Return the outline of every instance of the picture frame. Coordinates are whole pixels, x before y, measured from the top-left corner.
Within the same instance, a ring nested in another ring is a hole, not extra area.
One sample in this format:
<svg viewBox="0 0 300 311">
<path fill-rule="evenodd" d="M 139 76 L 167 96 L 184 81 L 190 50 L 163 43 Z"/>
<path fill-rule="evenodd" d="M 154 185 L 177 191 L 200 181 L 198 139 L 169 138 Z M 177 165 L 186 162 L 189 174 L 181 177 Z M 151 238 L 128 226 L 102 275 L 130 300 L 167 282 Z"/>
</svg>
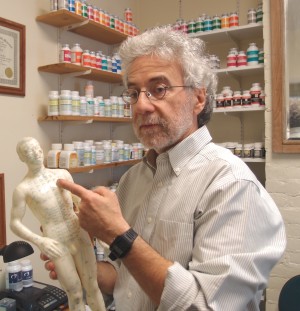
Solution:
<svg viewBox="0 0 300 311">
<path fill-rule="evenodd" d="M 19 96 L 25 96 L 25 65 L 26 57 L 25 53 L 26 37 L 26 27 L 23 25 L 0 17 L 0 94 L 5 94 Z"/>
<path fill-rule="evenodd" d="M 6 222 L 5 203 L 5 192 L 4 175 L 2 172 L 0 175 L 0 249 L 6 245 Z"/>
<path fill-rule="evenodd" d="M 271 41 L 272 50 L 271 51 L 271 65 L 272 71 L 271 75 L 272 85 L 272 151 L 275 153 L 300 153 L 300 118 L 298 112 L 298 108 L 300 108 L 300 82 L 299 67 L 298 63 L 288 64 L 294 60 L 293 54 L 297 54 L 300 47 L 300 40 L 293 40 L 292 34 L 297 39 L 296 32 L 299 28 L 293 26 L 291 31 L 290 23 L 298 20 L 297 9 L 292 9 L 291 5 L 297 5 L 299 8 L 299 2 L 296 0 L 273 0 L 270 7 Z M 298 75 L 293 76 L 294 72 Z M 299 119 L 299 125 L 297 124 Z"/>
</svg>

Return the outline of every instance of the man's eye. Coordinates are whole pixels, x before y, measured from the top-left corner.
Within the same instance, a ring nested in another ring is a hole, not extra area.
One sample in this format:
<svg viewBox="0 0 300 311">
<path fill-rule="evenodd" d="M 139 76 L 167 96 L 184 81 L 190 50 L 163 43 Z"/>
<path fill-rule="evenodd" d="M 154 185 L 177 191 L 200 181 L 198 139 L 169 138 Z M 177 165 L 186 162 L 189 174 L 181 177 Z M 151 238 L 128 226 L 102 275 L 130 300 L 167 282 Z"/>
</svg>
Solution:
<svg viewBox="0 0 300 311">
<path fill-rule="evenodd" d="M 153 87 L 153 89 L 151 93 L 154 95 L 161 95 L 165 93 L 166 88 L 167 87 L 163 85 L 160 85 Z"/>
</svg>

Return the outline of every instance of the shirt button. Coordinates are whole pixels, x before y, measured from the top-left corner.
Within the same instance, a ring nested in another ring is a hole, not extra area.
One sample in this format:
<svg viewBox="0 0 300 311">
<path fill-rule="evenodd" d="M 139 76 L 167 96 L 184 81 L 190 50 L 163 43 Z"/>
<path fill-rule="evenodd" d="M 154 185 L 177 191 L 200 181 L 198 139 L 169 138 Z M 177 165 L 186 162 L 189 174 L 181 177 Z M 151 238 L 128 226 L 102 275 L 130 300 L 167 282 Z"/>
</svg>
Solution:
<svg viewBox="0 0 300 311">
<path fill-rule="evenodd" d="M 130 291 L 127 293 L 127 297 L 130 299 L 132 297 L 132 293 Z"/>
<path fill-rule="evenodd" d="M 147 221 L 149 225 L 152 221 L 152 217 L 148 217 L 147 220 Z"/>
<path fill-rule="evenodd" d="M 156 185 L 160 188 L 163 186 L 163 182 L 160 182 Z"/>
<path fill-rule="evenodd" d="M 175 173 L 179 173 L 180 172 L 180 168 L 176 168 L 174 169 Z"/>
</svg>

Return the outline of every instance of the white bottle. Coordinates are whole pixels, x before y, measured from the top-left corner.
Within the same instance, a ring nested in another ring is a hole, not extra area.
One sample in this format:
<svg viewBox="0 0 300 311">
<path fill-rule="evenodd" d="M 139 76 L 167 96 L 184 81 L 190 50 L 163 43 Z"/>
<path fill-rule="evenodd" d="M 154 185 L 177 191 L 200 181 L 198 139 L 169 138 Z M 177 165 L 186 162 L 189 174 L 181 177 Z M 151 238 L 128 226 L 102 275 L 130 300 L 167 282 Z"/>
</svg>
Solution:
<svg viewBox="0 0 300 311">
<path fill-rule="evenodd" d="M 64 144 L 64 150 L 61 152 L 59 162 L 59 168 L 67 169 L 69 168 L 73 168 L 78 166 L 78 157 L 77 153 L 74 149 L 74 145 L 72 144 Z"/>
<path fill-rule="evenodd" d="M 49 91 L 48 104 L 48 116 L 55 116 L 59 115 L 59 96 L 58 91 Z"/>
<path fill-rule="evenodd" d="M 81 65 L 81 62 L 83 50 L 81 49 L 80 44 L 76 43 L 76 45 L 75 43 L 71 50 L 71 62 L 77 65 Z"/>
<path fill-rule="evenodd" d="M 50 149 L 47 155 L 47 167 L 50 168 L 58 168 L 59 166 L 59 161 L 60 155 L 62 148 L 62 144 L 58 143 L 55 143 L 51 145 L 51 151 Z"/>
<path fill-rule="evenodd" d="M 91 166 L 92 164 L 92 149 L 90 144 L 86 142 L 84 144 L 84 166 Z"/>
<path fill-rule="evenodd" d="M 6 275 L 7 281 L 7 289 L 9 289 L 15 291 L 20 291 L 23 289 L 22 274 L 22 268 L 20 263 L 18 262 L 20 261 L 11 261 L 13 262 L 9 262 L 6 269 L 7 273 Z"/>
<path fill-rule="evenodd" d="M 26 287 L 31 287 L 33 284 L 33 268 L 30 260 L 29 259 L 25 259 L 21 261 L 22 271 L 22 278 L 23 286 Z"/>
<path fill-rule="evenodd" d="M 71 91 L 69 90 L 62 90 L 59 99 L 59 114 L 62 115 L 72 115 L 72 100 Z"/>
<path fill-rule="evenodd" d="M 77 153 L 78 159 L 78 166 L 84 166 L 84 146 L 82 141 L 73 141 L 74 149 Z"/>
<path fill-rule="evenodd" d="M 87 81 L 85 88 L 85 96 L 90 96 L 90 97 L 94 98 L 94 89 L 93 82 L 91 81 Z"/>
<path fill-rule="evenodd" d="M 79 116 L 80 114 L 80 99 L 79 92 L 77 91 L 72 91 L 71 94 L 72 111 L 72 115 L 74 115 Z"/>
<path fill-rule="evenodd" d="M 104 161 L 104 152 L 103 143 L 101 142 L 95 142 L 96 152 L 96 164 L 102 164 Z"/>
<path fill-rule="evenodd" d="M 112 161 L 112 146 L 110 142 L 109 141 L 105 141 L 103 145 L 104 151 L 104 163 L 111 163 Z"/>
<path fill-rule="evenodd" d="M 64 44 L 61 50 L 60 49 L 59 60 L 61 63 L 71 63 L 71 51 L 69 45 L 70 44 Z"/>
<path fill-rule="evenodd" d="M 247 65 L 249 66 L 254 65 L 258 65 L 259 63 L 259 50 L 255 43 L 250 43 L 248 48 L 247 51 Z"/>
</svg>

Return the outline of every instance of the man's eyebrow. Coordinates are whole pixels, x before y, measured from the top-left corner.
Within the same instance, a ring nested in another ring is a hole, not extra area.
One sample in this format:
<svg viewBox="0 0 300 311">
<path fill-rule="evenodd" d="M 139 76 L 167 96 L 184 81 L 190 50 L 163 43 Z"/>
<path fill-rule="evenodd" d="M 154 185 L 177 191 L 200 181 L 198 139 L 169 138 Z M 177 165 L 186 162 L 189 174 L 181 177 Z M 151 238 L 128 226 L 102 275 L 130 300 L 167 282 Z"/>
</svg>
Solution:
<svg viewBox="0 0 300 311">
<path fill-rule="evenodd" d="M 151 84 L 156 82 L 156 83 L 158 82 L 163 83 L 161 82 L 168 83 L 169 83 L 169 79 L 165 76 L 156 76 L 158 77 L 154 77 L 148 80 L 146 84 Z M 127 85 L 129 86 L 127 87 L 133 87 L 138 85 L 134 82 L 130 82 L 130 80 Z"/>
</svg>

